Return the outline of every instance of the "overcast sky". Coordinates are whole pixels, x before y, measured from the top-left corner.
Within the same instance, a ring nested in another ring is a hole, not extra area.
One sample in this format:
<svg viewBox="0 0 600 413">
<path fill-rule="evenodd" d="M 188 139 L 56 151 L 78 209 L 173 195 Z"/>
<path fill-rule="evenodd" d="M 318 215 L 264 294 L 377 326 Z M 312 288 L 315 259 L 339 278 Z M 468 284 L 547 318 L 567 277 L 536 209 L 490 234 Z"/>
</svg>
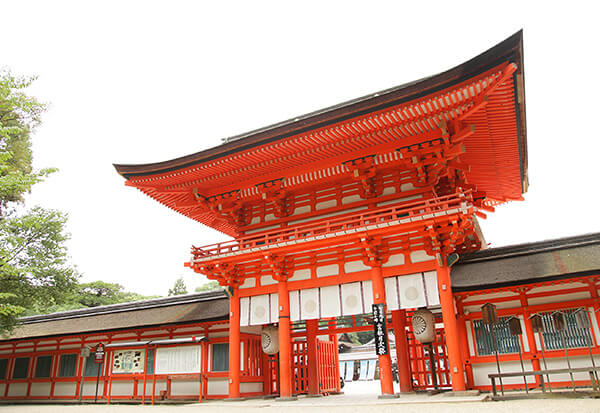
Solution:
<svg viewBox="0 0 600 413">
<path fill-rule="evenodd" d="M 35 167 L 57 167 L 61 170 L 35 189 L 27 202 L 69 212 L 70 254 L 86 282 L 99 279 L 122 284 L 129 290 L 162 296 L 182 274 L 190 291 L 206 280 L 183 266 L 191 245 L 205 245 L 227 237 L 177 214 L 126 186 L 111 163 L 148 163 L 182 156 L 220 144 L 224 138 L 446 70 L 469 59 L 523 28 L 530 187 L 524 201 L 503 205 L 481 225 L 490 247 L 600 231 L 598 183 L 600 136 L 598 123 L 600 89 L 598 81 L 600 31 L 597 12 L 584 2 L 560 2 L 568 7 L 551 6 L 549 2 L 488 2 L 309 2 L 262 2 L 108 1 L 0 1 L 0 67 L 10 68 L 14 73 L 40 76 L 31 92 L 51 105 L 33 139 Z"/>
</svg>

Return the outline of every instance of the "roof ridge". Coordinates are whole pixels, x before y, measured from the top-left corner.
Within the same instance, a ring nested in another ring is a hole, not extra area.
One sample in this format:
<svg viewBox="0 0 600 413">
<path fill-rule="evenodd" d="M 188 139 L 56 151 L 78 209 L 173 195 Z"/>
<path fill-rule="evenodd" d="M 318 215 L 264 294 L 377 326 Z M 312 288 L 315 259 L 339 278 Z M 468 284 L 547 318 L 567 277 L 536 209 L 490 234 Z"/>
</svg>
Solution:
<svg viewBox="0 0 600 413">
<path fill-rule="evenodd" d="M 519 244 L 515 244 L 496 248 L 491 248 L 467 254 L 461 256 L 458 264 L 475 262 L 517 256 L 526 255 L 562 249 L 596 244 L 600 244 L 600 233 L 589 233 L 580 235 L 549 239 L 538 241 Z"/>
<path fill-rule="evenodd" d="M 227 294 L 221 289 L 212 291 L 157 298 L 116 304 L 71 310 L 46 314 L 23 317 L 19 318 L 18 324 L 28 324 L 87 316 L 107 314 L 135 310 L 139 310 L 170 306 L 171 305 L 180 305 L 212 300 L 226 298 Z"/>
</svg>

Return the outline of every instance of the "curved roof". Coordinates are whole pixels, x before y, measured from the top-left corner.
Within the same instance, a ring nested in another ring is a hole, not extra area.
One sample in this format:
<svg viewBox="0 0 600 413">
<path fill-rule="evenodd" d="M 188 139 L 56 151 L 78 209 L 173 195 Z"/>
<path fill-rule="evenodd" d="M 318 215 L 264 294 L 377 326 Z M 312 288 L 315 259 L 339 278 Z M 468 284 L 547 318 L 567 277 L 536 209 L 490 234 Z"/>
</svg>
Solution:
<svg viewBox="0 0 600 413">
<path fill-rule="evenodd" d="M 309 169 L 327 159 L 355 159 L 357 150 L 391 151 L 400 146 L 413 144 L 439 126 L 439 118 L 453 119 L 462 116 L 476 131 L 465 140 L 466 152 L 460 160 L 469 166 L 468 181 L 487 194 L 492 204 L 518 199 L 527 191 L 527 160 L 522 30 L 476 57 L 445 72 L 304 115 L 276 124 L 226 139 L 222 145 L 172 160 L 140 165 L 114 165 L 118 173 L 128 180 L 127 184 L 136 187 L 149 196 L 180 213 L 230 235 L 235 235 L 237 228 L 195 204 L 194 191 L 205 197 L 251 188 L 259 183 L 291 176 L 301 168 Z M 469 112 L 484 96 L 487 100 L 483 110 Z M 349 132 L 349 142 L 343 142 L 344 136 L 339 130 Z M 503 77 L 509 68 L 511 75 Z M 488 93 L 495 81 L 493 92 Z"/>
</svg>

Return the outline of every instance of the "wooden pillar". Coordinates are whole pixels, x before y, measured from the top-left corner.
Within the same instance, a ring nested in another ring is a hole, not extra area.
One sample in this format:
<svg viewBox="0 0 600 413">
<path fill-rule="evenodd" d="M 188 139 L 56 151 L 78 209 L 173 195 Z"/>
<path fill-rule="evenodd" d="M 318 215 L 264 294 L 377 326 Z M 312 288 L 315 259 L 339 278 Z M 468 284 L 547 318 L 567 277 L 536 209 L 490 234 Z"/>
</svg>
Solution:
<svg viewBox="0 0 600 413">
<path fill-rule="evenodd" d="M 411 373 L 409 359 L 409 352 L 406 331 L 406 310 L 395 310 L 390 313 L 392 313 L 392 320 L 394 332 L 396 348 L 396 352 L 400 391 L 401 393 L 412 392 Z"/>
<path fill-rule="evenodd" d="M 466 326 L 466 321 L 464 315 L 462 302 L 461 304 L 459 300 L 457 303 L 457 330 L 459 337 L 461 356 L 466 377 L 466 386 L 468 389 L 472 389 L 474 385 L 474 380 L 472 366 L 469 361 L 470 356 L 468 342 Z"/>
<path fill-rule="evenodd" d="M 526 296 L 525 291 L 520 291 L 520 299 L 523 310 L 523 314 L 526 334 L 530 352 L 532 357 L 531 361 L 533 370 L 541 370 L 540 361 L 538 357 L 537 345 L 535 340 L 535 336 L 531 322 L 530 318 L 529 318 L 531 314 L 528 309 L 528 301 Z M 534 376 L 535 382 L 537 387 L 541 386 L 541 381 L 540 376 Z"/>
<path fill-rule="evenodd" d="M 379 362 L 379 371 L 382 395 L 383 396 L 394 395 L 392 368 L 391 358 L 389 352 L 389 343 L 386 343 L 387 349 L 387 354 L 378 356 Z M 386 301 L 385 292 L 385 286 L 381 266 L 375 264 L 372 268 L 371 273 L 373 293 L 373 304 L 384 304 L 384 316 L 386 313 L 386 309 L 385 305 Z"/>
<path fill-rule="evenodd" d="M 278 283 L 279 320 L 278 334 L 279 336 L 279 361 L 280 399 L 288 399 L 292 397 L 291 366 L 291 345 L 290 322 L 290 315 L 289 294 L 287 284 L 287 280 L 280 280 Z"/>
<path fill-rule="evenodd" d="M 318 319 L 308 320 L 307 319 L 306 324 L 307 349 L 308 355 L 308 395 L 320 395 L 319 380 L 319 371 L 317 349 Z"/>
<path fill-rule="evenodd" d="M 240 303 L 239 292 L 237 288 L 233 288 L 233 292 L 230 298 L 229 331 L 229 387 L 228 398 L 232 399 L 236 399 L 240 398 L 240 315 Z"/>
<path fill-rule="evenodd" d="M 445 333 L 446 337 L 446 344 L 448 351 L 448 357 L 452 387 L 452 391 L 465 391 L 466 387 L 463 364 L 461 356 L 459 334 L 457 324 L 454 300 L 451 287 L 450 272 L 450 268 L 446 266 L 437 268 L 438 288 L 439 292 Z"/>
</svg>

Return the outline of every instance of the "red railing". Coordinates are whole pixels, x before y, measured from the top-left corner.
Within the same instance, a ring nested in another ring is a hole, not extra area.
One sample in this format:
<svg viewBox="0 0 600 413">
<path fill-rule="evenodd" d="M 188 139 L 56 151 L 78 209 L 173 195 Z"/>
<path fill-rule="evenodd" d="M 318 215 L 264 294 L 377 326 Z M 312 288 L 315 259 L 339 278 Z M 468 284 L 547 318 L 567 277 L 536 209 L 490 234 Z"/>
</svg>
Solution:
<svg viewBox="0 0 600 413">
<path fill-rule="evenodd" d="M 455 194 L 424 200 L 418 200 L 394 206 L 377 208 L 358 213 L 342 215 L 330 218 L 324 221 L 312 222 L 294 226 L 269 230 L 261 233 L 244 236 L 234 240 L 209 245 L 201 247 L 192 247 L 193 261 L 214 256 L 245 250 L 257 249 L 270 244 L 303 240 L 313 237 L 317 239 L 354 232 L 361 228 L 372 229 L 371 226 L 389 226 L 411 221 L 406 220 L 420 217 L 424 219 L 433 214 L 454 209 L 460 210 L 464 206 L 472 206 L 471 190 L 461 194 Z M 467 205 L 462 204 L 467 201 Z"/>
<path fill-rule="evenodd" d="M 292 394 L 304 394 L 308 393 L 308 349 L 306 341 L 297 341 L 292 343 Z"/>
<path fill-rule="evenodd" d="M 434 381 L 432 376 L 431 359 L 429 351 L 433 350 L 433 358 L 435 366 L 435 374 L 438 388 L 443 389 L 451 389 L 450 372 L 446 347 L 444 329 L 442 328 L 437 328 L 435 341 L 431 345 L 425 345 L 417 341 L 414 337 L 412 331 L 408 331 L 408 340 L 411 372 L 413 387 L 416 390 L 430 390 L 434 389 Z"/>
</svg>

